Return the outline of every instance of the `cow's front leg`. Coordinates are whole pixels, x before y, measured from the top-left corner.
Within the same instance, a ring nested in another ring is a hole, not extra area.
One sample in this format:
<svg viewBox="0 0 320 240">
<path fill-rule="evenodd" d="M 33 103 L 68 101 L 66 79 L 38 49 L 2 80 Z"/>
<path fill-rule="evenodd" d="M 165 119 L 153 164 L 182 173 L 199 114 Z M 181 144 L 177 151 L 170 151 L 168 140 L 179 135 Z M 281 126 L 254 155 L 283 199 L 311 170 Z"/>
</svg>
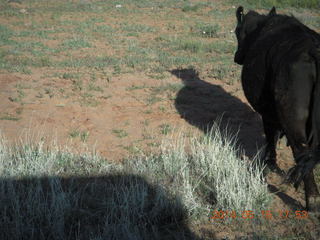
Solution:
<svg viewBox="0 0 320 240">
<path fill-rule="evenodd" d="M 305 192 L 306 206 L 307 210 L 315 213 L 320 214 L 320 197 L 318 189 L 316 184 L 315 181 L 313 172 L 310 172 L 304 179 Z"/>
<path fill-rule="evenodd" d="M 278 126 L 267 120 L 266 119 L 266 118 L 262 116 L 264 129 L 266 140 L 266 145 L 265 152 L 263 158 L 264 162 L 271 171 L 275 172 L 280 175 L 284 175 L 284 171 L 281 170 L 278 166 L 276 162 L 276 145 L 280 136 L 280 132 Z"/>
</svg>

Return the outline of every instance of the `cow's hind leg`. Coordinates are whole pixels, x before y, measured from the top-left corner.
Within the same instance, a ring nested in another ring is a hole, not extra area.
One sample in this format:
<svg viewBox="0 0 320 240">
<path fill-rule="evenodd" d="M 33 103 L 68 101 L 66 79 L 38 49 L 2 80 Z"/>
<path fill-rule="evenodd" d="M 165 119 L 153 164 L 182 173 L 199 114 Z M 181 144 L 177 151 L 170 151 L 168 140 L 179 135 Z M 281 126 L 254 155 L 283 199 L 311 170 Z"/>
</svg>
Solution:
<svg viewBox="0 0 320 240">
<path fill-rule="evenodd" d="M 277 78 L 277 82 L 275 98 L 276 102 L 276 108 L 278 112 L 278 116 L 293 152 L 294 158 L 297 163 L 301 161 L 306 161 L 310 158 L 312 154 L 311 150 L 312 146 L 308 140 L 311 131 L 309 123 L 312 118 L 312 107 L 311 103 L 313 94 L 314 84 L 314 78 L 311 73 L 315 72 L 315 67 L 308 55 L 306 54 L 301 55 L 300 60 L 292 64 L 289 70 L 289 77 L 290 81 L 286 78 L 286 74 L 281 75 Z M 315 182 L 313 173 L 312 172 L 302 179 L 304 181 L 305 189 L 305 193 L 307 209 L 311 211 L 315 211 L 319 212 L 320 208 L 319 204 L 320 200 L 320 196 Z M 293 179 L 296 184 L 295 185 L 297 188 L 300 179 Z"/>
<path fill-rule="evenodd" d="M 320 213 L 320 197 L 316 182 L 315 181 L 313 171 L 311 171 L 308 175 L 303 178 L 305 193 L 306 207 L 308 211 Z M 306 145 L 306 140 L 303 136 L 305 135 L 300 130 L 300 135 L 299 132 L 299 128 L 297 128 L 295 134 L 289 136 L 289 141 L 292 148 L 294 157 L 296 161 L 296 162 L 303 161 L 305 161 L 302 159 L 310 157 L 310 147 Z M 298 136 L 302 136 L 300 138 L 296 137 Z M 298 187 L 297 183 L 295 186 Z M 297 121 L 294 123 L 297 124 Z M 296 180 L 295 178 L 294 181 Z"/>
</svg>

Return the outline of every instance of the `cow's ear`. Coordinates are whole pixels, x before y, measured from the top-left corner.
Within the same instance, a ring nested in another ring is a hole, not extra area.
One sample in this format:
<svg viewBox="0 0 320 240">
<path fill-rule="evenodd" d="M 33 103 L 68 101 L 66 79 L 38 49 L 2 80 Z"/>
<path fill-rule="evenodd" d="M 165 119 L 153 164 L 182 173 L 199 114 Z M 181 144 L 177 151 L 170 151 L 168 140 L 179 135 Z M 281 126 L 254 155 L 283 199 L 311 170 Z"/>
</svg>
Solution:
<svg viewBox="0 0 320 240">
<path fill-rule="evenodd" d="M 243 19 L 243 15 L 244 13 L 243 12 L 244 10 L 242 6 L 239 6 L 236 12 L 236 16 L 239 24 L 240 23 L 241 23 Z"/>
<path fill-rule="evenodd" d="M 270 16 L 274 16 L 278 13 L 276 13 L 276 9 L 274 6 L 270 11 L 268 15 Z"/>
</svg>

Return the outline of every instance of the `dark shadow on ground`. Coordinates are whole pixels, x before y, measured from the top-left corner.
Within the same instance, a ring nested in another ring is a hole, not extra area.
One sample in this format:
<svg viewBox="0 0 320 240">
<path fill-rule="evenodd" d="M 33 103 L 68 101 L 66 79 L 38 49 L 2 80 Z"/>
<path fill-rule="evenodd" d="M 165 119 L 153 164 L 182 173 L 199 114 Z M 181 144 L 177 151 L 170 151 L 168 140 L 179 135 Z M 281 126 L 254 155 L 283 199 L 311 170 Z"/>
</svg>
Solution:
<svg viewBox="0 0 320 240">
<path fill-rule="evenodd" d="M 301 203 L 294 199 L 289 196 L 281 191 L 275 186 L 270 184 L 268 184 L 268 188 L 271 193 L 273 193 L 279 197 L 292 211 L 297 211 L 306 210 L 305 207 L 303 207 Z"/>
<path fill-rule="evenodd" d="M 171 197 L 160 187 L 152 184 L 142 177 L 134 175 L 111 175 L 113 176 L 90 177 L 73 177 L 69 178 L 51 177 L 19 179 L 0 179 L 0 219 L 1 227 L 0 240 L 29 239 L 61 239 L 65 240 L 72 239 L 105 239 L 116 240 L 139 239 L 143 240 L 156 239 L 195 240 L 200 239 L 192 233 L 187 224 L 187 214 L 179 199 Z"/>
<path fill-rule="evenodd" d="M 238 144 L 245 150 L 245 154 L 250 158 L 254 156 L 258 150 L 262 148 L 264 144 L 264 139 L 262 126 L 260 116 L 249 107 L 249 106 L 227 92 L 219 86 L 206 82 L 199 78 L 198 73 L 193 69 L 176 69 L 171 71 L 171 73 L 181 79 L 185 86 L 178 92 L 175 103 L 175 106 L 181 117 L 191 124 L 199 128 L 205 132 L 211 127 L 214 121 L 218 121 L 222 117 L 220 128 L 223 130 L 228 126 L 228 131 L 232 134 L 238 133 Z"/>
</svg>

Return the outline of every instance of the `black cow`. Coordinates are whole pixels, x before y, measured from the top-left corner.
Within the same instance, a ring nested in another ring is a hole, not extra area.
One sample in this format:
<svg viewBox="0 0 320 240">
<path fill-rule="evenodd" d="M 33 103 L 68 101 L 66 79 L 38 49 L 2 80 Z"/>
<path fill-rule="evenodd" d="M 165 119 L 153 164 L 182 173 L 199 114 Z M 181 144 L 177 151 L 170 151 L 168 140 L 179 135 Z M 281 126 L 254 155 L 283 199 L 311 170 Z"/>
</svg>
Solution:
<svg viewBox="0 0 320 240">
<path fill-rule="evenodd" d="M 281 135 L 285 135 L 292 150 L 297 165 L 288 171 L 288 179 L 297 188 L 303 179 L 305 187 L 306 204 L 309 211 L 320 211 L 320 196 L 314 179 L 313 170 L 316 164 L 320 162 L 320 39 L 320 35 L 303 24 L 292 16 L 281 15 L 276 13 L 276 8 L 272 8 L 268 15 L 263 15 L 251 10 L 245 15 L 241 6 L 236 10 L 237 26 L 235 31 L 238 42 L 238 48 L 235 54 L 234 61 L 243 66 L 241 78 L 245 95 L 252 106 L 262 117 L 267 144 L 264 160 L 271 169 L 278 169 L 276 162 L 276 143 Z"/>
</svg>

